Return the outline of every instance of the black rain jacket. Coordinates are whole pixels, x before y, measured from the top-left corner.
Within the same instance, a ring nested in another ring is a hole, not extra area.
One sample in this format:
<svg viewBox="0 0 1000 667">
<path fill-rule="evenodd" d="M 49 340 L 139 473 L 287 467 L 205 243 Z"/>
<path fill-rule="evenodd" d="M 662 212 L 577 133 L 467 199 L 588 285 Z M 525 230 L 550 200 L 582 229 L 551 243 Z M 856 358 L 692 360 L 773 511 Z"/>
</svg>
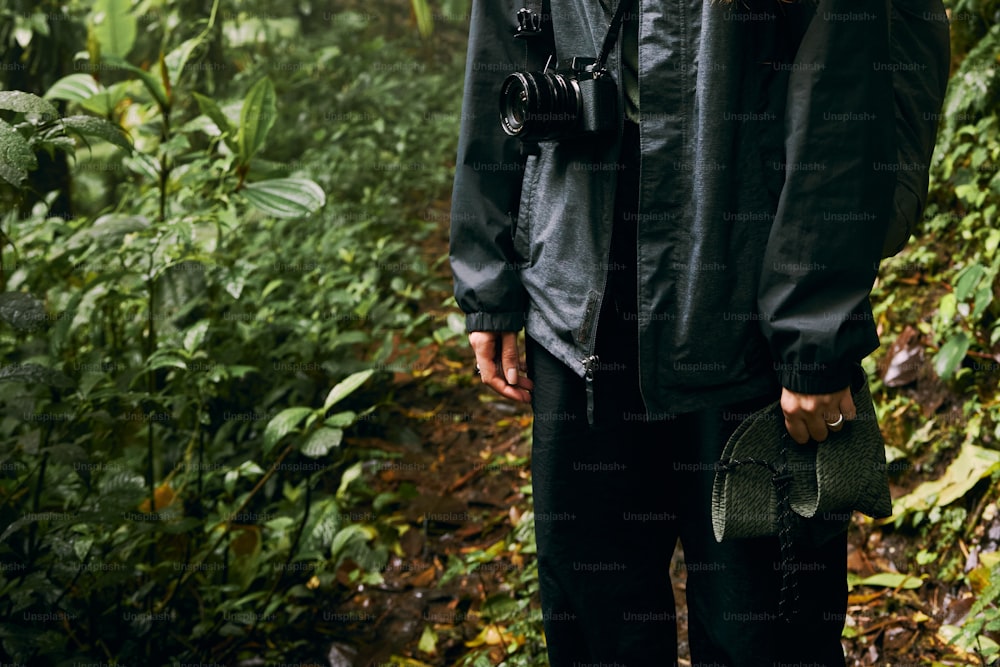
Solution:
<svg viewBox="0 0 1000 667">
<path fill-rule="evenodd" d="M 641 160 L 637 255 L 640 387 L 650 417 L 716 405 L 773 391 L 776 383 L 802 393 L 830 393 L 849 385 L 851 367 L 879 346 L 868 298 L 882 257 L 900 249 L 920 215 L 949 63 L 948 21 L 939 0 L 756 0 L 727 3 L 698 0 L 635 0 L 638 18 Z M 458 304 L 467 315 L 467 330 L 517 331 L 521 328 L 582 377 L 594 351 L 597 319 L 606 287 L 620 136 L 543 142 L 537 154 L 527 154 L 499 128 L 498 100 L 501 81 L 515 70 L 541 70 L 550 54 L 564 67 L 573 56 L 596 57 L 611 17 L 596 0 L 545 0 L 546 33 L 528 45 L 514 37 L 521 0 L 473 0 L 461 130 L 452 205 L 450 256 Z M 620 52 L 609 59 L 610 73 L 620 82 Z"/>
</svg>

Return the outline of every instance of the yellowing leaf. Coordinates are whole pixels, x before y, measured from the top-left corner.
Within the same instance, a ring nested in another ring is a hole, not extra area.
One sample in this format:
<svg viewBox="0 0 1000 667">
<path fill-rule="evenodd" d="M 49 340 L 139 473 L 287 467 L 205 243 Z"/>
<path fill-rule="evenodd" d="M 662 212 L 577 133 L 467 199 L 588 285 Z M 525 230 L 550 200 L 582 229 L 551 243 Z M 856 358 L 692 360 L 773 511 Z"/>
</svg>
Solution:
<svg viewBox="0 0 1000 667">
<path fill-rule="evenodd" d="M 494 646 L 511 643 L 515 639 L 513 634 L 509 632 L 504 628 L 495 624 L 491 624 L 486 627 L 473 639 L 465 642 L 466 646 L 472 648 L 485 645 Z"/>
<path fill-rule="evenodd" d="M 912 589 L 919 588 L 922 584 L 921 578 L 899 573 L 883 572 L 878 573 L 857 581 L 857 585 L 874 586 L 878 587 Z"/>
<path fill-rule="evenodd" d="M 154 498 L 157 512 L 161 511 L 170 506 L 175 501 L 175 494 L 168 481 L 157 487 L 154 492 Z M 151 512 L 150 501 L 148 498 L 139 505 L 139 511 L 147 513 Z"/>
<path fill-rule="evenodd" d="M 392 655 L 387 664 L 393 665 L 395 667 L 432 667 L 429 665 L 421 661 L 412 658 L 396 655 Z"/>
<path fill-rule="evenodd" d="M 977 446 L 967 441 L 963 444 L 958 456 L 949 466 L 940 478 L 922 483 L 909 494 L 894 501 L 894 517 L 909 511 L 928 510 L 935 506 L 944 507 L 961 498 L 982 479 L 992 474 L 1000 465 L 1000 453 Z M 891 518 L 882 521 L 891 521 Z"/>
<path fill-rule="evenodd" d="M 241 525 L 239 526 L 233 526 L 232 533 L 233 538 L 230 543 L 230 547 L 233 553 L 239 557 L 243 557 L 256 554 L 260 551 L 261 545 L 261 534 L 260 527 L 255 525 Z"/>
<path fill-rule="evenodd" d="M 980 595 L 990 585 L 991 581 L 992 570 L 985 565 L 981 565 L 969 571 L 967 575 L 970 587 L 975 594 Z"/>
<path fill-rule="evenodd" d="M 418 645 L 418 651 L 432 655 L 436 654 L 437 652 L 436 644 L 438 637 L 430 625 L 425 625 L 424 629 L 420 638 Z"/>
</svg>

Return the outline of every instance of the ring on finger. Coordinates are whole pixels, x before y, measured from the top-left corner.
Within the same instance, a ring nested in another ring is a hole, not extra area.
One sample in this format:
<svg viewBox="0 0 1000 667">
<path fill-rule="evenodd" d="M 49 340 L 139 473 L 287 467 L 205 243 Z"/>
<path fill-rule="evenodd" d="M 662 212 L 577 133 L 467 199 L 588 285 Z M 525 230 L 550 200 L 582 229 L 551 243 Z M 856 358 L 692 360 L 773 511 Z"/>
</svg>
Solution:
<svg viewBox="0 0 1000 667">
<path fill-rule="evenodd" d="M 831 431 L 836 432 L 840 430 L 843 426 L 844 419 L 844 415 L 841 413 L 836 421 L 832 422 L 825 422 L 827 426 Z"/>
</svg>

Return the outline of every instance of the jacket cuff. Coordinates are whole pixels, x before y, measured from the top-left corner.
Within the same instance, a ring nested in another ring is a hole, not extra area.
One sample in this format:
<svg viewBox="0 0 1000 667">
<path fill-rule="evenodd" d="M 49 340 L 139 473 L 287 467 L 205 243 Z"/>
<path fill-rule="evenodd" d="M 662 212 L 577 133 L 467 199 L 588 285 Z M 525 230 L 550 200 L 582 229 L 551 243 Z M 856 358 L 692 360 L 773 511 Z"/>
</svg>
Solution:
<svg viewBox="0 0 1000 667">
<path fill-rule="evenodd" d="M 809 394 L 830 394 L 851 386 L 856 362 L 848 362 L 835 364 L 791 364 L 775 363 L 779 381 L 782 386 L 796 393 Z"/>
<path fill-rule="evenodd" d="M 523 312 L 496 313 L 476 312 L 466 314 L 466 332 L 481 331 L 519 331 L 524 327 L 525 316 Z"/>
</svg>

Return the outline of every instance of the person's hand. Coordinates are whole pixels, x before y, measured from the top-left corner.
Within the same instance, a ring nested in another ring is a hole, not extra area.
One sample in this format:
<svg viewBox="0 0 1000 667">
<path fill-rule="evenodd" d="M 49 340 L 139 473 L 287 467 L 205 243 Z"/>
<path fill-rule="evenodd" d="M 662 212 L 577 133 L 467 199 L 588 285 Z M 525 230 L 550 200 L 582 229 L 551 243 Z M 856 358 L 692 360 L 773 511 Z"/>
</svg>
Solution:
<svg viewBox="0 0 1000 667">
<path fill-rule="evenodd" d="M 520 402 L 530 403 L 533 384 L 529 378 L 521 375 L 522 368 L 520 361 L 517 339 L 517 332 L 474 331 L 469 334 L 469 341 L 474 353 L 482 382 L 502 396 Z"/>
<path fill-rule="evenodd" d="M 829 432 L 839 431 L 843 426 L 843 421 L 837 422 L 842 417 L 845 422 L 856 418 L 856 411 L 849 386 L 842 390 L 829 394 L 800 394 L 783 387 L 780 402 L 785 420 L 785 426 L 790 436 L 799 444 L 805 444 L 811 438 L 817 442 L 825 441 Z"/>
</svg>

